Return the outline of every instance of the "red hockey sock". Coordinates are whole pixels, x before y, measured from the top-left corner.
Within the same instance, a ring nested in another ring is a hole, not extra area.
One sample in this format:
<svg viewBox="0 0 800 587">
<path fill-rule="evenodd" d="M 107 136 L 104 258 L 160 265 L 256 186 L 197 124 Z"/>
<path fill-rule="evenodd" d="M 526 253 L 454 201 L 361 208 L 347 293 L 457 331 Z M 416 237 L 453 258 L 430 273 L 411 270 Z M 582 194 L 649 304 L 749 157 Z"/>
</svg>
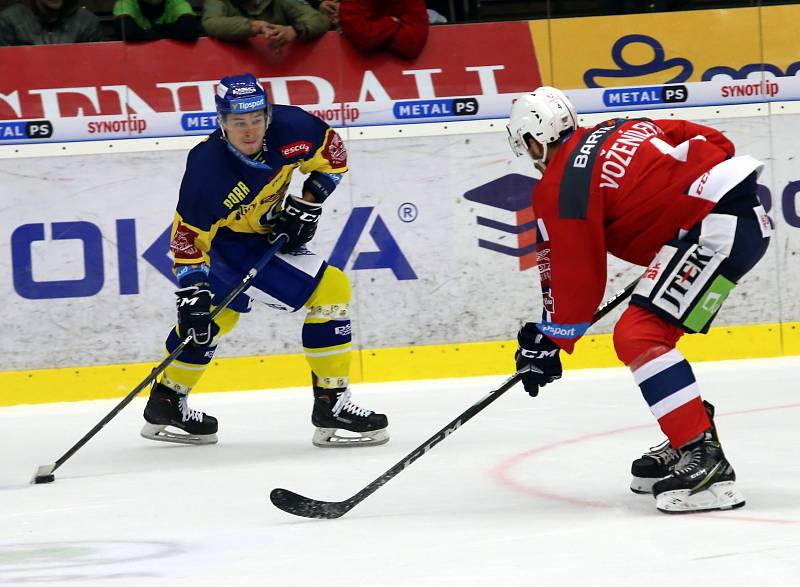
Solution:
<svg viewBox="0 0 800 587">
<path fill-rule="evenodd" d="M 644 398 L 674 449 L 678 448 L 711 426 L 705 411 L 691 367 L 675 346 L 683 333 L 681 329 L 646 310 L 635 306 L 630 306 L 623 314 L 615 328 L 614 343 L 618 356 L 631 370 Z"/>
</svg>

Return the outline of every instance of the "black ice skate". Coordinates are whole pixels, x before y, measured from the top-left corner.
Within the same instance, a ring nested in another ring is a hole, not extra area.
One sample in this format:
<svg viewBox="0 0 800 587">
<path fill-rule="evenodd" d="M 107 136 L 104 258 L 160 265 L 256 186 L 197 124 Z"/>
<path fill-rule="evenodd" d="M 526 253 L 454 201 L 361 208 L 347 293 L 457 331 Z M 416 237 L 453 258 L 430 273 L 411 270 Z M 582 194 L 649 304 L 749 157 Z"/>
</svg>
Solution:
<svg viewBox="0 0 800 587">
<path fill-rule="evenodd" d="M 631 467 L 632 480 L 630 487 L 631 491 L 641 494 L 652 494 L 653 485 L 659 480 L 670 474 L 679 459 L 679 453 L 671 447 L 669 441 L 665 441 L 654 447 L 632 462 Z M 704 400 L 703 403 L 712 426 L 713 435 L 717 439 L 714 421 L 714 406 L 709 402 Z"/>
<path fill-rule="evenodd" d="M 653 485 L 653 493 L 656 499 L 657 509 L 665 513 L 685 513 L 702 511 L 734 509 L 745 505 L 745 499 L 735 486 L 735 472 L 727 460 L 714 430 L 710 427 L 700 438 L 680 449 L 679 454 L 680 458 L 672 473 Z"/>
<path fill-rule="evenodd" d="M 153 440 L 186 444 L 212 444 L 217 442 L 217 436 L 218 424 L 216 418 L 197 410 L 193 410 L 188 407 L 188 394 L 180 394 L 158 382 L 153 388 L 144 411 L 145 424 L 141 431 L 143 437 Z"/>
<path fill-rule="evenodd" d="M 312 423 L 316 428 L 312 441 L 316 447 L 346 447 L 380 445 L 388 442 L 389 438 L 387 430 L 388 422 L 386 415 L 376 413 L 358 406 L 350 400 L 351 394 L 348 388 L 325 389 L 315 386 L 314 391 L 315 399 L 312 414 Z M 338 431 L 345 431 L 353 434 L 339 434 Z"/>
<path fill-rule="evenodd" d="M 654 447 L 632 462 L 631 469 L 632 479 L 630 487 L 631 491 L 641 494 L 652 494 L 652 486 L 659 480 L 670 474 L 679 459 L 678 453 L 670 446 L 669 439 Z"/>
</svg>

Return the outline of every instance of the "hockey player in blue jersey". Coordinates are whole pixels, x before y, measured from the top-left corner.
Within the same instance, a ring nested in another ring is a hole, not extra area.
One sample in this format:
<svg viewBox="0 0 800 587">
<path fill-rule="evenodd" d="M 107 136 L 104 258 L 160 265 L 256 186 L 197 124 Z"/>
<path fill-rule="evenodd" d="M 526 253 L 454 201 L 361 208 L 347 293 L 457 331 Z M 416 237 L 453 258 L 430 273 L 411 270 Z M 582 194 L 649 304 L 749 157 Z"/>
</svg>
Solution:
<svg viewBox="0 0 800 587">
<path fill-rule="evenodd" d="M 216 443 L 217 419 L 188 406 L 188 395 L 210 363 L 220 338 L 232 330 L 242 313 L 248 312 L 253 299 L 287 311 L 307 310 L 302 330 L 302 344 L 310 367 L 314 398 L 311 423 L 316 427 L 312 444 L 323 447 L 384 444 L 388 439 L 386 416 L 357 406 L 351 401 L 348 380 L 351 356 L 350 283 L 345 274 L 305 247 L 313 237 L 325 203 L 347 170 L 347 152 L 339 135 L 318 118 L 295 106 L 270 105 L 265 91 L 252 74 L 226 77 L 218 85 L 216 102 L 220 128 L 191 150 L 180 189 L 170 247 L 180 288 L 177 292 L 178 322 L 167 337 L 166 350 L 171 353 L 188 334 L 192 336 L 191 344 L 169 365 L 151 391 L 144 415 L 146 422 L 141 434 L 148 439 L 194 444 Z M 240 295 L 212 321 L 210 315 L 214 302 L 227 295 L 279 234 L 287 234 L 288 240 L 244 294 Z M 300 196 L 286 194 L 295 169 L 307 175 Z"/>
</svg>

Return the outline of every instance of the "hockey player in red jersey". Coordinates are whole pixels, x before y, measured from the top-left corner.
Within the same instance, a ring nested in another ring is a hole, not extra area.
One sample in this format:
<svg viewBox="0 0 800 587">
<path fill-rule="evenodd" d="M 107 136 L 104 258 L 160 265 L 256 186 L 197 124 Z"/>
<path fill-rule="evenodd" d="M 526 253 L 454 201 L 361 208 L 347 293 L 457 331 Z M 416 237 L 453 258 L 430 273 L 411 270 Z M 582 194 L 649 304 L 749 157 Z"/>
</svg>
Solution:
<svg viewBox="0 0 800 587">
<path fill-rule="evenodd" d="M 735 473 L 723 452 L 713 421 L 713 406 L 702 400 L 691 367 L 675 346 L 684 333 L 706 333 L 729 293 L 766 252 L 773 224 L 756 196 L 757 178 L 764 165 L 750 156 L 736 156 L 733 144 L 716 129 L 681 120 L 611 119 L 590 128 L 579 127 L 573 105 L 559 89 L 544 86 L 519 98 L 512 107 L 508 128 L 510 145 L 516 156 L 530 156 L 542 176 L 532 195 L 538 229 L 537 255 L 544 306 L 542 320 L 524 325 L 518 333 L 517 368 L 527 392 L 535 397 L 539 388 L 561 377 L 560 350 L 571 353 L 577 340 L 585 333 L 606 288 L 607 252 L 629 262 L 647 267 L 613 332 L 616 355 L 629 369 L 668 441 L 633 462 L 631 490 L 655 495 L 657 508 L 666 513 L 727 509 L 743 506 L 745 501 L 735 484 Z"/>
</svg>

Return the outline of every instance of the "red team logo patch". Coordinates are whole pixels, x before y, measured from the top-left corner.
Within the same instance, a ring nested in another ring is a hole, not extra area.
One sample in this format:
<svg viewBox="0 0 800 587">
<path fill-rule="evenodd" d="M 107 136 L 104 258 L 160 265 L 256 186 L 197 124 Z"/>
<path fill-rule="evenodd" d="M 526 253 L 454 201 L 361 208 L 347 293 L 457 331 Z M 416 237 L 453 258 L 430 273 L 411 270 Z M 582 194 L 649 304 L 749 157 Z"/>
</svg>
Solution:
<svg viewBox="0 0 800 587">
<path fill-rule="evenodd" d="M 170 248 L 174 255 L 175 259 L 193 260 L 198 259 L 202 259 L 202 253 L 195 245 L 195 240 L 198 234 L 184 225 L 179 224 L 177 228 L 170 244 Z"/>
<path fill-rule="evenodd" d="M 306 155 L 311 152 L 312 144 L 307 141 L 299 141 L 283 146 L 279 149 L 285 158 L 290 158 L 302 154 Z"/>
<path fill-rule="evenodd" d="M 347 163 L 347 152 L 341 137 L 335 132 L 331 131 L 328 137 L 329 140 L 323 149 L 323 156 L 329 161 L 332 168 L 337 169 L 345 167 Z"/>
</svg>

